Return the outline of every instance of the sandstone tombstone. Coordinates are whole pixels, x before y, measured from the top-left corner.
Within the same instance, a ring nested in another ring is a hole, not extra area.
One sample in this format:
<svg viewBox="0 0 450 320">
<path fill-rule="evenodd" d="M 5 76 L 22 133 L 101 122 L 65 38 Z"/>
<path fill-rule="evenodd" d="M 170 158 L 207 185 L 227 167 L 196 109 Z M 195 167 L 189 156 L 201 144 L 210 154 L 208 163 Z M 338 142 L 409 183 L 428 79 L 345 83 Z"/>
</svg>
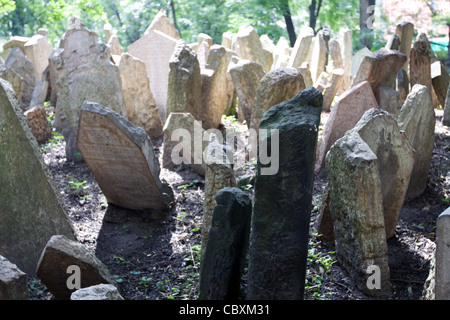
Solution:
<svg viewBox="0 0 450 320">
<path fill-rule="evenodd" d="M 213 40 L 211 36 L 205 33 L 199 33 L 197 36 L 197 42 L 200 44 L 204 41 L 208 43 L 209 46 L 212 46 L 213 44 Z"/>
<path fill-rule="evenodd" d="M 36 34 L 31 37 L 30 40 L 25 43 L 24 48 L 24 53 L 26 57 L 32 61 L 34 68 L 34 76 L 36 80 L 40 79 L 42 76 L 42 74 L 48 65 L 48 60 L 53 50 L 52 46 L 49 42 L 46 37 L 40 34 Z"/>
<path fill-rule="evenodd" d="M 171 112 L 166 121 L 163 129 L 164 135 L 164 142 L 162 166 L 170 169 L 182 163 L 190 165 L 201 175 L 205 177 L 205 165 L 203 161 L 203 151 L 206 147 L 207 143 L 203 141 L 203 134 L 204 132 L 201 123 L 198 121 L 189 113 Z M 176 151 L 176 155 L 172 154 Z"/>
<path fill-rule="evenodd" d="M 281 67 L 287 67 L 290 57 L 290 53 L 291 49 L 288 41 L 285 37 L 281 36 L 278 41 L 276 45 L 275 50 L 273 53 L 273 63 L 271 69 L 275 69 Z"/>
<path fill-rule="evenodd" d="M 252 111 L 251 107 L 255 98 L 257 89 L 260 81 L 265 74 L 261 65 L 255 62 L 248 60 L 240 59 L 237 63 L 231 66 L 229 70 L 237 95 L 239 107 L 242 111 L 243 120 L 245 120 L 248 126 L 250 126 Z"/>
<path fill-rule="evenodd" d="M 362 140 L 368 145 L 377 158 L 381 188 L 386 236 L 387 239 L 391 238 L 394 234 L 408 187 L 414 163 L 414 152 L 409 141 L 404 132 L 401 132 L 394 117 L 388 113 L 380 109 L 372 108 L 364 113 L 361 119 L 351 131 L 357 132 Z"/>
<path fill-rule="evenodd" d="M 319 31 L 316 36 L 313 46 L 310 66 L 311 76 L 314 83 L 321 73 L 326 70 L 325 69 L 327 56 L 326 58 L 326 45 L 322 31 Z"/>
<path fill-rule="evenodd" d="M 236 187 L 236 181 L 231 163 L 232 159 L 229 158 L 228 152 L 219 137 L 219 136 L 212 132 L 209 136 L 209 142 L 204 155 L 204 160 L 206 165 L 205 182 L 205 187 L 203 211 L 202 230 L 202 256 L 203 256 L 208 240 L 209 230 L 211 226 L 211 222 L 214 209 L 216 205 L 216 195 L 218 191 L 226 187 Z"/>
<path fill-rule="evenodd" d="M 199 286 L 199 299 L 214 300 L 222 300 L 239 299 L 240 280 L 248 247 L 248 241 L 250 229 L 250 222 L 252 210 L 252 203 L 249 197 L 245 192 L 238 188 L 225 187 L 216 193 L 216 205 L 213 212 L 211 226 L 209 232 L 208 240 L 201 263 Z"/>
<path fill-rule="evenodd" d="M 19 105 L 22 105 L 22 94 L 24 83 L 24 82 L 23 78 L 14 71 L 6 66 L 5 64 L 0 64 L 0 78 L 1 78 L 9 82 L 12 86 L 19 103 Z"/>
<path fill-rule="evenodd" d="M 408 190 L 406 196 L 406 201 L 412 200 L 423 193 L 427 185 L 428 176 L 434 144 L 435 114 L 430 92 L 426 86 L 417 84 L 412 89 L 402 107 L 397 118 L 400 130 L 405 132 L 414 150 L 417 150 L 414 154 L 414 165 Z"/>
<path fill-rule="evenodd" d="M 363 47 L 363 48 L 356 52 L 352 59 L 352 66 L 351 73 L 352 77 L 355 77 L 358 72 L 360 66 L 362 62 L 367 55 L 371 54 L 371 52 L 367 47 Z"/>
<path fill-rule="evenodd" d="M 210 47 L 208 43 L 209 42 L 204 41 L 203 42 L 199 44 L 197 50 L 196 49 L 197 55 L 196 59 L 197 58 L 200 68 L 206 68 Z"/>
<path fill-rule="evenodd" d="M 327 65 L 325 69 L 329 72 L 331 72 L 335 69 L 343 69 L 344 64 L 343 62 L 341 46 L 338 40 L 336 39 L 331 39 L 328 43 L 328 52 L 329 52 Z M 343 74 L 344 74 L 344 70 L 343 70 Z"/>
<path fill-rule="evenodd" d="M 110 62 L 111 55 L 109 48 L 106 44 L 98 42 L 97 34 L 84 27 L 82 21 L 74 16 L 71 20 L 72 27 L 64 34 L 64 50 L 61 54 L 61 59 L 57 73 L 56 89 L 57 93 L 57 102 L 55 112 L 55 129 L 64 136 L 66 144 L 66 157 L 68 161 L 75 161 L 79 159 L 77 156 L 79 151 L 76 145 L 76 140 L 81 107 L 84 101 L 90 101 L 99 103 L 125 116 L 125 105 L 122 90 L 120 72 L 117 66 Z"/>
<path fill-rule="evenodd" d="M 311 43 L 314 36 L 314 31 L 309 27 L 302 27 L 294 45 L 287 67 L 292 67 L 296 68 L 301 67 L 302 63 L 306 61 Z"/>
<path fill-rule="evenodd" d="M 113 111 L 96 103 L 85 102 L 81 110 L 80 125 L 78 133 L 77 144 L 83 157 L 97 181 L 105 196 L 108 203 L 134 210 L 156 209 L 165 210 L 171 206 L 173 201 L 173 192 L 170 186 L 159 179 L 160 167 L 154 152 L 151 140 L 142 128 L 136 126 Z"/>
<path fill-rule="evenodd" d="M 266 172 L 268 164 L 263 164 L 260 155 L 258 158 L 255 183 L 254 204 L 252 217 L 249 250 L 248 287 L 247 299 L 292 299 L 299 300 L 303 299 L 308 247 L 308 238 L 312 198 L 314 155 L 316 146 L 322 103 L 322 94 L 314 88 L 310 87 L 302 91 L 292 98 L 273 107 L 266 112 L 261 120 L 260 130 L 265 128 L 270 132 L 259 140 L 260 147 L 264 144 L 272 146 L 272 152 L 276 152 L 271 144 L 278 139 L 279 166 L 277 172 Z"/>
<path fill-rule="evenodd" d="M 431 74 L 433 87 L 438 99 L 438 100 L 442 107 L 446 106 L 445 105 L 445 101 L 447 94 L 447 90 L 450 84 L 450 78 L 446 68 L 439 60 L 431 64 Z"/>
<path fill-rule="evenodd" d="M 408 75 L 405 69 L 402 68 L 397 74 L 396 83 L 396 90 L 400 95 L 400 99 L 402 103 L 403 104 L 406 99 L 406 98 L 409 93 L 409 80 Z"/>
<path fill-rule="evenodd" d="M 4 257 L 0 255 L 0 300 L 28 300 L 27 275 L 23 272 L 14 264 L 9 261 Z"/>
<path fill-rule="evenodd" d="M 172 112 L 190 113 L 194 118 L 199 120 L 201 118 L 202 108 L 202 82 L 200 70 L 200 66 L 195 53 L 183 40 L 178 40 L 177 46 L 176 46 L 169 63 L 169 72 L 168 93 L 166 113 L 167 118 Z"/>
<path fill-rule="evenodd" d="M 49 63 L 49 71 L 48 78 L 50 94 L 50 101 L 52 105 L 56 105 L 57 98 L 57 94 L 56 83 L 58 76 L 58 70 L 62 69 L 63 62 L 62 55 L 65 49 L 59 48 L 54 50 L 53 51 L 48 59 Z"/>
<path fill-rule="evenodd" d="M 450 208 L 449 208 L 439 215 L 436 225 L 437 225 L 436 234 L 437 237 L 436 242 L 436 250 L 435 257 L 436 261 L 435 270 L 435 296 L 436 300 L 450 300 L 450 274 L 448 265 L 450 258 Z"/>
<path fill-rule="evenodd" d="M 103 301 L 112 300 L 124 300 L 120 294 L 116 286 L 109 284 L 99 284 L 88 287 L 79 289 L 73 292 L 70 297 L 70 300 L 99 300 Z"/>
<path fill-rule="evenodd" d="M 397 91 L 389 87 L 383 86 L 379 86 L 378 94 L 379 98 L 379 103 L 380 109 L 384 110 L 391 114 L 392 116 L 397 117 L 398 114 L 403 104 L 401 100 L 400 93 Z"/>
<path fill-rule="evenodd" d="M 49 172 L 42 159 L 38 146 L 20 107 L 10 84 L 4 80 L 0 78 L 0 141 L 0 182 L 2 186 L 0 193 L 0 221 L 0 254 L 16 265 L 27 274 L 33 275 L 41 252 L 52 235 L 57 234 L 62 234 L 74 239 L 74 231 L 58 197 Z"/>
<path fill-rule="evenodd" d="M 340 68 L 335 68 L 330 75 L 329 84 L 324 90 L 323 93 L 323 111 L 328 112 L 330 111 L 333 101 L 334 100 L 339 89 L 342 83 L 344 74 L 344 70 Z"/>
<path fill-rule="evenodd" d="M 134 57 L 127 53 L 123 53 L 120 59 L 119 67 L 121 78 L 122 88 L 126 112 L 125 113 L 128 120 L 138 126 L 143 128 L 152 139 L 161 137 L 162 133 L 162 123 L 155 100 L 151 92 L 149 80 L 144 62 Z"/>
<path fill-rule="evenodd" d="M 262 65 L 265 72 L 270 71 L 273 63 L 273 57 L 271 52 L 263 49 L 260 41 L 258 35 L 253 27 L 248 25 L 244 25 L 239 28 L 238 32 L 233 38 L 232 49 L 237 55 L 243 59 L 254 61 Z"/>
<path fill-rule="evenodd" d="M 131 44 L 128 48 L 128 53 L 141 60 L 145 63 L 148 76 L 150 80 L 150 87 L 153 95 L 156 101 L 162 122 L 165 122 L 166 116 L 166 107 L 168 91 L 169 71 L 169 67 L 170 59 L 177 43 L 177 39 L 156 29 L 150 29 L 152 30 L 147 30 L 143 37 Z"/>
<path fill-rule="evenodd" d="M 303 78 L 300 72 L 294 68 L 278 68 L 267 73 L 262 77 L 258 85 L 255 98 L 251 107 L 252 110 L 250 127 L 258 132 L 260 120 L 263 114 L 273 106 L 292 98 L 305 88 Z"/>
<path fill-rule="evenodd" d="M 37 106 L 27 110 L 24 114 L 27 120 L 33 134 L 39 144 L 43 143 L 50 139 L 52 135 L 52 130 L 49 126 L 45 109 L 41 104 L 41 106 Z"/>
<path fill-rule="evenodd" d="M 225 47 L 226 48 L 231 50 L 232 45 L 233 33 L 227 31 L 222 34 L 222 40 L 221 45 Z"/>
<path fill-rule="evenodd" d="M 6 60 L 12 49 L 12 48 L 16 47 L 20 48 L 23 53 L 24 51 L 24 47 L 25 43 L 29 41 L 30 39 L 29 37 L 17 36 L 12 36 L 3 46 L 3 51 L 1 55 L 4 61 L 6 61 Z"/>
<path fill-rule="evenodd" d="M 400 44 L 400 39 L 398 35 L 396 34 L 392 34 L 389 38 L 385 46 L 386 49 L 391 50 L 399 50 Z"/>
<path fill-rule="evenodd" d="M 267 34 L 264 34 L 259 37 L 259 38 L 263 48 L 264 49 L 272 53 L 273 54 L 275 50 L 276 47 L 272 40 L 271 40 Z M 231 48 L 232 47 L 228 48 L 231 49 Z"/>
<path fill-rule="evenodd" d="M 123 53 L 123 49 L 121 45 L 120 46 L 119 37 L 118 39 L 117 35 L 112 35 L 107 43 L 110 48 L 113 61 L 114 61 L 117 65 L 120 60 L 120 58 Z"/>
<path fill-rule="evenodd" d="M 80 287 L 83 288 L 102 283 L 118 286 L 114 278 L 111 274 L 108 269 L 95 255 L 80 242 L 71 240 L 64 236 L 60 235 L 55 235 L 50 238 L 43 251 L 37 267 L 37 275 L 57 300 L 68 300 L 76 288 L 71 288 L 66 284 L 70 281 L 69 277 L 74 273 L 76 269 L 70 269 L 74 266 L 78 268 L 80 277 Z"/>
<path fill-rule="evenodd" d="M 399 24 L 397 24 L 395 32 L 398 36 L 400 41 L 398 52 L 399 51 L 406 55 L 407 59 L 404 64 L 402 68 L 409 74 L 409 66 L 411 46 L 414 34 L 414 26 L 411 22 L 406 21 Z"/>
<path fill-rule="evenodd" d="M 413 47 L 411 48 L 410 55 L 409 76 L 410 88 L 413 88 L 415 84 L 419 84 L 424 85 L 427 87 L 431 95 L 433 88 L 431 74 L 431 48 L 426 34 L 422 33 L 417 36 L 417 37 Z"/>
<path fill-rule="evenodd" d="M 35 85 L 36 78 L 35 77 L 35 69 L 32 61 L 25 56 L 20 48 L 14 46 L 11 51 L 8 57 L 5 62 L 5 65 L 7 68 L 12 70 L 23 79 L 23 85 L 21 103 L 22 101 L 22 108 L 25 110 L 29 105 L 31 101 Z"/>
<path fill-rule="evenodd" d="M 329 179 L 330 197 L 330 213 L 333 220 L 337 259 L 349 273 L 360 290 L 369 295 L 385 297 L 389 295 L 391 290 L 387 251 L 386 234 L 383 213 L 383 206 L 379 173 L 378 159 L 367 144 L 360 137 L 357 132 L 351 132 L 340 139 L 331 147 L 326 159 L 326 165 Z M 367 272 L 371 266 L 375 266 L 379 269 L 380 288 L 369 288 L 367 284 L 369 275 Z"/>
<path fill-rule="evenodd" d="M 152 31 L 158 31 L 163 33 L 176 40 L 177 40 L 181 39 L 180 35 L 176 28 L 175 27 L 170 21 L 167 16 L 165 9 L 161 9 L 154 18 L 144 34 L 144 37 Z"/>
<path fill-rule="evenodd" d="M 352 31 L 348 29 L 340 29 L 339 31 L 338 40 L 340 44 L 341 51 L 344 71 L 343 88 L 342 92 L 346 90 L 350 89 L 351 85 L 352 63 L 353 56 L 352 41 Z"/>
<path fill-rule="evenodd" d="M 396 80 L 397 74 L 406 60 L 406 56 L 398 51 L 394 50 L 387 50 L 386 48 L 382 48 L 366 56 L 362 62 L 358 71 L 353 80 L 352 87 L 363 81 L 368 81 L 370 84 L 378 101 L 379 101 L 378 86 L 383 85 L 389 87 L 395 90 L 396 86 Z"/>
<path fill-rule="evenodd" d="M 339 97 L 331 111 L 330 115 L 324 127 L 322 136 L 319 140 L 317 149 L 315 169 L 315 174 L 323 173 L 325 162 L 325 157 L 331 146 L 349 130 L 353 128 L 367 110 L 379 107 L 369 83 L 365 81 L 348 90 Z"/>
</svg>

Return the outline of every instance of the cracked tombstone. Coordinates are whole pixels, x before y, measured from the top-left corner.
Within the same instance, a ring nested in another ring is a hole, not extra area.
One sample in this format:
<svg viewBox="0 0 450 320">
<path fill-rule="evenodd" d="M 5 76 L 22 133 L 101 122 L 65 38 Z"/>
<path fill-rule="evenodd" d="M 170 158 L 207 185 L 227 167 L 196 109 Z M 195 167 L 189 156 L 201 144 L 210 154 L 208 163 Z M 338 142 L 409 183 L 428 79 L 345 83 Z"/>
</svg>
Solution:
<svg viewBox="0 0 450 320">
<path fill-rule="evenodd" d="M 159 180 L 160 166 L 153 150 L 152 142 L 143 129 L 133 124 L 112 110 L 97 103 L 85 102 L 81 109 L 80 123 L 77 141 L 77 145 L 86 163 L 93 174 L 109 203 L 121 207 L 133 210 L 155 210 L 166 211 L 173 205 L 174 197 L 171 187 L 164 181 Z"/>
<path fill-rule="evenodd" d="M 271 159 L 263 152 L 259 151 L 255 183 L 254 205 L 252 217 L 249 249 L 248 290 L 248 299 L 303 299 L 308 245 L 308 239 L 311 210 L 315 152 L 323 100 L 321 92 L 311 87 L 300 92 L 296 96 L 269 109 L 261 119 L 259 147 L 271 152 Z"/>
</svg>

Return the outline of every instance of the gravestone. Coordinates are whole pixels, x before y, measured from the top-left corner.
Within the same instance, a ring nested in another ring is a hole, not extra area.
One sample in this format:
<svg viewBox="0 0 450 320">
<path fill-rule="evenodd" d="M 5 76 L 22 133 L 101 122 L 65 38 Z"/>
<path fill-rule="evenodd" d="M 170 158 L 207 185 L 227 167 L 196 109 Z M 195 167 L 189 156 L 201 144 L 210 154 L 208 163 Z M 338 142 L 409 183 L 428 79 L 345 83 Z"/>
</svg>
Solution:
<svg viewBox="0 0 450 320">
<path fill-rule="evenodd" d="M 31 37 L 29 41 L 24 44 L 24 53 L 27 58 L 33 63 L 34 67 L 34 78 L 37 80 L 42 78 L 42 74 L 48 65 L 48 60 L 53 50 L 52 46 L 44 35 L 36 34 Z"/>
<path fill-rule="evenodd" d="M 275 69 L 281 67 L 287 67 L 290 57 L 290 53 L 291 49 L 288 41 L 285 37 L 281 36 L 278 41 L 276 45 L 275 50 L 273 53 L 273 63 L 271 69 Z"/>
<path fill-rule="evenodd" d="M 445 105 L 445 101 L 447 93 L 447 90 L 450 84 L 450 78 L 446 68 L 444 64 L 439 61 L 437 61 L 431 64 L 431 72 L 432 82 L 433 88 L 437 96 L 437 98 L 442 107 L 446 106 Z"/>
<path fill-rule="evenodd" d="M 445 103 L 444 108 L 444 113 L 442 123 L 445 125 L 450 127 L 450 90 L 447 90 L 447 94 Z M 450 89 L 450 84 L 449 87 Z"/>
<path fill-rule="evenodd" d="M 430 168 L 432 154 L 434 146 L 435 114 L 430 92 L 426 86 L 417 84 L 412 89 L 402 107 L 397 118 L 400 130 L 405 132 L 413 148 L 416 152 L 414 154 L 414 166 L 406 197 L 406 201 L 410 201 L 423 193 L 427 185 L 428 175 Z"/>
<path fill-rule="evenodd" d="M 399 51 L 406 55 L 407 59 L 404 64 L 402 68 L 409 74 L 409 68 L 410 54 L 412 42 L 414 34 L 414 26 L 411 22 L 406 21 L 399 24 L 398 23 L 396 27 L 395 34 L 399 36 L 400 43 L 398 51 Z"/>
<path fill-rule="evenodd" d="M 388 113 L 380 109 L 372 108 L 364 113 L 361 119 L 351 131 L 357 132 L 362 140 L 368 145 L 377 158 L 380 178 L 386 237 L 387 239 L 391 238 L 394 234 L 404 201 L 414 164 L 414 151 L 405 133 L 401 132 L 394 117 Z"/>
<path fill-rule="evenodd" d="M 248 284 L 247 299 L 292 299 L 299 300 L 303 299 L 305 279 L 309 229 L 311 209 L 315 152 L 322 104 L 322 94 L 314 88 L 310 87 L 300 92 L 296 96 L 269 109 L 262 118 L 260 128 L 269 130 L 267 136 L 260 139 L 259 145 L 271 146 L 271 152 L 278 152 L 280 161 L 277 172 L 266 172 L 268 164 L 262 164 L 262 159 L 258 155 L 255 183 L 254 204 L 252 217 L 249 250 Z"/>
<path fill-rule="evenodd" d="M 42 106 L 37 106 L 27 110 L 24 114 L 27 120 L 31 130 L 38 144 L 42 144 L 52 137 L 52 130 L 49 125 L 45 108 L 41 105 Z"/>
<path fill-rule="evenodd" d="M 222 40 L 221 45 L 225 47 L 226 48 L 231 50 L 232 45 L 233 33 L 228 31 L 227 31 L 222 34 Z"/>
<path fill-rule="evenodd" d="M 207 144 L 203 139 L 203 135 L 204 131 L 200 122 L 195 119 L 190 113 L 185 113 L 173 112 L 169 114 L 163 129 L 164 134 L 162 167 L 172 169 L 177 165 L 182 163 L 190 165 L 201 175 L 205 177 L 205 165 L 203 161 L 203 150 L 206 148 Z M 174 151 L 177 155 L 171 155 Z M 177 159 L 174 161 L 174 156 Z"/>
<path fill-rule="evenodd" d="M 199 282 L 199 299 L 214 300 L 227 300 L 239 298 L 240 280 L 243 270 L 245 259 L 247 253 L 250 228 L 250 222 L 252 210 L 252 203 L 249 197 L 245 192 L 238 188 L 226 187 L 217 192 L 215 199 L 217 204 L 214 208 L 208 240 L 201 263 Z"/>
<path fill-rule="evenodd" d="M 333 220 L 334 233 L 335 237 L 336 255 L 339 262 L 347 271 L 353 279 L 356 286 L 366 294 L 378 297 L 384 297 L 389 296 L 391 290 L 387 251 L 386 234 L 383 213 L 383 205 L 378 160 L 376 156 L 370 148 L 361 138 L 357 132 L 353 131 L 345 135 L 334 144 L 327 155 L 326 164 L 329 179 L 330 205 L 330 214 Z M 380 289 L 367 286 L 369 276 L 368 271 L 371 266 L 379 268 Z"/>
<path fill-rule="evenodd" d="M 317 80 L 319 76 L 325 69 L 327 56 L 326 55 L 326 45 L 322 31 L 319 31 L 316 35 L 312 50 L 310 67 L 311 75 L 313 82 Z"/>
<path fill-rule="evenodd" d="M 323 92 L 323 111 L 328 112 L 330 111 L 333 101 L 342 83 L 344 74 L 344 70 L 340 68 L 338 68 L 333 70 L 330 76 L 329 83 Z"/>
<path fill-rule="evenodd" d="M 0 255 L 0 301 L 7 300 L 28 300 L 27 275 L 22 271 L 14 264 L 9 261 L 4 257 Z"/>
<path fill-rule="evenodd" d="M 156 16 L 154 18 L 149 26 L 146 30 L 144 34 L 144 37 L 152 31 L 158 31 L 163 33 L 176 40 L 177 40 L 181 39 L 180 35 L 176 28 L 175 27 L 170 21 L 167 16 L 167 14 L 165 10 L 164 9 L 160 9 Z"/>
<path fill-rule="evenodd" d="M 173 204 L 173 192 L 170 186 L 159 179 L 160 167 L 154 152 L 152 142 L 143 129 L 134 125 L 112 110 L 97 103 L 85 102 L 81 109 L 80 123 L 77 141 L 77 145 L 83 157 L 98 183 L 104 194 L 108 203 L 121 207 L 136 210 L 155 209 L 166 210 Z"/>
<path fill-rule="evenodd" d="M 128 48 L 128 53 L 141 60 L 145 63 L 148 76 L 150 80 L 150 88 L 156 102 L 162 122 L 165 122 L 166 118 L 166 107 L 168 91 L 169 66 L 170 60 L 178 40 L 167 34 L 155 29 L 147 30 L 143 37 L 131 44 Z"/>
<path fill-rule="evenodd" d="M 302 27 L 292 50 L 289 61 L 287 67 L 296 68 L 301 67 L 302 63 L 306 61 L 311 44 L 314 36 L 314 32 L 312 28 L 308 27 Z"/>
<path fill-rule="evenodd" d="M 0 64 L 0 78 L 1 78 L 9 82 L 12 86 L 19 103 L 19 105 L 22 105 L 22 94 L 24 83 L 24 82 L 23 78 L 14 71 L 6 66 L 5 64 Z"/>
<path fill-rule="evenodd" d="M 406 70 L 402 68 L 397 74 L 396 83 L 396 90 L 400 95 L 400 99 L 402 103 L 403 104 L 406 99 L 406 98 L 409 93 L 409 80 L 408 75 Z"/>
<path fill-rule="evenodd" d="M 343 69 L 344 65 L 343 63 L 342 52 L 340 44 L 337 39 L 330 39 L 328 43 L 328 59 L 326 69 L 327 72 L 331 72 L 335 69 Z M 344 69 L 343 72 L 344 74 Z"/>
<path fill-rule="evenodd" d="M 440 214 L 437 220 L 436 237 L 436 250 L 435 257 L 436 261 L 435 270 L 435 296 L 436 300 L 450 300 L 450 274 L 448 266 L 448 263 L 450 259 L 450 208 L 449 208 Z"/>
<path fill-rule="evenodd" d="M 119 38 L 115 34 L 111 36 L 107 43 L 110 48 L 113 61 L 117 64 L 118 64 L 123 53 L 123 49 L 121 45 L 120 46 Z"/>
<path fill-rule="evenodd" d="M 371 54 L 371 50 L 366 47 L 361 48 L 363 49 L 358 50 L 352 58 L 352 65 L 351 74 L 353 78 L 355 77 L 358 72 L 360 66 L 362 62 L 367 55 Z"/>
<path fill-rule="evenodd" d="M 205 251 L 211 225 L 212 217 L 214 209 L 217 203 L 215 198 L 218 191 L 226 187 L 236 187 L 236 181 L 231 163 L 232 159 L 229 158 L 228 151 L 221 140 L 219 140 L 221 136 L 211 133 L 209 136 L 209 142 L 204 155 L 204 159 L 206 166 L 203 210 L 202 231 L 202 246 L 201 251 L 203 256 Z"/>
<path fill-rule="evenodd" d="M 273 106 L 292 98 L 305 88 L 303 78 L 300 72 L 294 68 L 277 68 L 279 69 L 272 70 L 265 74 L 261 79 L 258 85 L 255 98 L 251 107 L 252 112 L 251 117 L 250 127 L 258 132 L 260 120 L 263 114 Z"/>
<path fill-rule="evenodd" d="M 410 88 L 413 88 L 415 84 L 425 85 L 431 93 L 433 89 L 431 74 L 431 49 L 430 44 L 427 37 L 425 33 L 420 33 L 417 37 L 415 42 L 410 52 L 410 56 L 409 75 Z"/>
<path fill-rule="evenodd" d="M 397 74 L 406 60 L 406 56 L 398 51 L 394 50 L 387 50 L 386 48 L 382 48 L 377 51 L 367 55 L 362 62 L 353 80 L 352 85 L 353 86 L 363 81 L 368 81 L 370 84 L 377 100 L 379 103 L 378 87 L 381 85 L 389 87 L 395 90 L 396 86 L 396 80 Z"/>
<path fill-rule="evenodd" d="M 400 93 L 397 91 L 389 87 L 385 86 L 379 86 L 378 90 L 379 102 L 380 109 L 384 110 L 391 114 L 392 116 L 397 117 L 398 114 L 403 104 L 401 100 Z"/>
<path fill-rule="evenodd" d="M 352 63 L 353 56 L 352 41 L 352 31 L 348 29 L 344 28 L 339 30 L 338 39 L 340 45 L 343 63 L 344 72 L 343 89 L 341 93 L 346 90 L 350 89 L 351 85 Z"/>
<path fill-rule="evenodd" d="M 200 71 L 200 66 L 195 53 L 183 40 L 178 40 L 178 41 L 169 63 L 169 72 L 168 93 L 166 114 L 167 118 L 171 112 L 189 113 L 196 119 L 200 120 L 202 109 L 202 81 Z"/>
<path fill-rule="evenodd" d="M 105 44 L 98 41 L 97 34 L 84 27 L 81 19 L 71 18 L 71 28 L 64 34 L 64 50 L 61 54 L 61 60 L 57 67 L 57 79 L 56 83 L 57 99 L 55 111 L 55 129 L 63 135 L 66 143 L 66 157 L 68 161 L 77 161 L 79 152 L 76 145 L 76 141 L 81 107 L 84 101 L 90 101 L 102 104 L 123 115 L 126 113 L 119 68 L 110 62 L 111 56 L 109 47 Z"/>
<path fill-rule="evenodd" d="M 50 237 L 55 234 L 62 234 L 74 239 L 74 231 L 70 221 L 63 208 L 62 203 L 58 197 L 49 172 L 42 159 L 38 146 L 14 94 L 12 87 L 7 81 L 0 79 L 0 144 L 0 183 L 2 187 L 0 191 L 0 221 L 0 254 L 16 265 L 29 275 L 34 275 L 40 254 Z"/>
<path fill-rule="evenodd" d="M 208 56 L 207 68 L 201 70 L 202 84 L 202 108 L 199 117 L 205 130 L 218 128 L 221 122 L 222 116 L 227 106 L 228 100 L 227 73 L 229 62 L 231 58 L 226 49 L 220 45 L 215 44 L 210 49 Z"/>
<path fill-rule="evenodd" d="M 266 34 L 264 34 L 259 37 L 259 38 L 263 48 L 264 49 L 272 53 L 273 54 L 275 50 L 275 45 L 268 35 Z M 232 47 L 228 48 L 231 49 L 231 48 Z"/>
<path fill-rule="evenodd" d="M 205 33 L 199 33 L 197 36 L 197 43 L 200 44 L 204 41 L 208 43 L 209 46 L 212 46 L 213 44 L 213 40 L 211 36 Z"/>
<path fill-rule="evenodd" d="M 197 57 L 198 62 L 201 69 L 206 68 L 210 47 L 209 43 L 205 41 L 198 45 L 198 48 L 196 49 Z"/>
<path fill-rule="evenodd" d="M 60 48 L 53 50 L 48 60 L 49 62 L 49 72 L 48 77 L 49 83 L 50 97 L 50 101 L 52 105 L 56 106 L 57 98 L 56 82 L 58 77 L 58 70 L 61 70 L 63 63 L 62 54 L 64 51 L 64 49 Z"/>
<path fill-rule="evenodd" d="M 67 238 L 61 235 L 55 235 L 50 238 L 41 255 L 37 268 L 37 276 L 51 293 L 53 294 L 56 300 L 69 300 L 71 295 L 75 288 L 71 288 L 66 284 L 71 282 L 69 277 L 74 273 L 75 269 L 69 269 L 74 266 L 79 268 L 80 282 L 80 287 L 83 288 L 102 283 L 111 284 L 117 287 L 118 285 L 108 269 L 95 255 L 81 243 Z"/>
<path fill-rule="evenodd" d="M 265 72 L 270 71 L 273 63 L 273 57 L 271 52 L 264 49 L 263 48 L 258 35 L 253 27 L 248 25 L 242 25 L 239 29 L 237 34 L 233 37 L 232 49 L 240 58 L 253 61 L 258 63 L 262 65 Z"/>
<path fill-rule="evenodd" d="M 366 111 L 372 108 L 378 108 L 378 104 L 368 82 L 365 81 L 348 90 L 339 97 L 331 111 L 330 115 L 324 127 L 322 137 L 319 139 L 316 156 L 315 173 L 318 174 L 323 174 L 325 167 L 325 157 L 331 146 L 349 130 L 353 128 L 360 119 L 364 113 Z"/>
<path fill-rule="evenodd" d="M 22 105 L 22 109 L 24 110 L 29 107 L 32 97 L 36 80 L 35 75 L 35 68 L 31 60 L 27 58 L 19 47 L 13 47 L 8 57 L 5 62 L 5 66 L 13 71 L 23 79 L 23 85 L 21 99 Z"/>
<path fill-rule="evenodd" d="M 153 139 L 157 138 L 162 136 L 162 129 L 163 125 L 160 117 L 156 103 L 150 88 L 150 82 L 146 70 L 146 66 L 144 62 L 134 57 L 127 53 L 123 53 L 120 59 L 119 66 L 125 107 L 126 111 L 125 113 L 128 120 L 138 126 L 143 128 L 148 135 Z"/>
<path fill-rule="evenodd" d="M 248 126 L 250 126 L 252 110 L 251 107 L 255 98 L 257 89 L 260 81 L 265 74 L 261 65 L 255 62 L 248 60 L 240 59 L 237 63 L 231 66 L 229 70 L 237 95 L 239 107 L 242 111 L 243 118 L 241 121 L 245 120 Z"/>
<path fill-rule="evenodd" d="M 398 35 L 397 34 L 393 34 L 391 35 L 390 35 L 387 42 L 385 46 L 386 49 L 391 50 L 399 50 L 400 44 L 400 39 Z"/>
</svg>

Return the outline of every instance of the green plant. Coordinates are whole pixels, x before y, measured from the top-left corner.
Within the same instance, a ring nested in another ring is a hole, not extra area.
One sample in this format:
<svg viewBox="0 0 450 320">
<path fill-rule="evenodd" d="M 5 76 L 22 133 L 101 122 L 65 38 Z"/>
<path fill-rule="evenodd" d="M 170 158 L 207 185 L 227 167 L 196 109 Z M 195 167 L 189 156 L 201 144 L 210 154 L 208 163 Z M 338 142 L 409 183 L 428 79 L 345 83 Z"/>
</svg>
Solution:
<svg viewBox="0 0 450 320">
<path fill-rule="evenodd" d="M 129 264 L 130 262 L 130 261 L 123 258 L 124 257 L 116 256 L 114 254 L 113 259 L 116 260 L 116 263 L 123 264 Z"/>
<path fill-rule="evenodd" d="M 59 145 L 64 139 L 64 137 L 56 131 L 53 131 L 52 134 L 51 138 L 44 144 L 41 145 L 40 148 L 42 152 L 48 151 Z"/>
<path fill-rule="evenodd" d="M 199 180 L 195 179 L 190 182 L 191 183 L 181 185 L 176 188 L 181 189 L 186 189 L 190 187 L 196 187 L 199 182 Z"/>
<path fill-rule="evenodd" d="M 78 179 L 73 176 L 72 176 L 70 177 L 69 178 L 68 185 L 68 189 L 69 193 L 77 196 L 81 198 L 85 197 L 87 195 L 88 187 L 87 182 L 85 181 L 79 181 Z"/>
</svg>

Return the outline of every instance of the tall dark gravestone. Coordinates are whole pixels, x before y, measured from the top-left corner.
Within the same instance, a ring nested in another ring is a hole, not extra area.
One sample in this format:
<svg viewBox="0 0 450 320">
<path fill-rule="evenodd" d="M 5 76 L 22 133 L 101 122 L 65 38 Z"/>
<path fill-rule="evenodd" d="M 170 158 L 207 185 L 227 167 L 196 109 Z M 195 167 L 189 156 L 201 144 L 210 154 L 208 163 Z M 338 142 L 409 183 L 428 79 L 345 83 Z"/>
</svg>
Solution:
<svg viewBox="0 0 450 320">
<path fill-rule="evenodd" d="M 311 211 L 315 156 L 323 97 L 317 89 L 310 87 L 298 93 L 294 98 L 274 106 L 263 115 L 259 126 L 260 135 L 257 167 L 249 249 L 250 257 L 248 275 L 248 299 L 291 300 L 303 299 L 305 280 L 310 218 Z M 264 164 L 263 151 L 267 146 L 267 154 L 273 156 L 278 153 L 279 163 L 278 170 L 269 174 L 263 170 L 272 164 Z M 261 130 L 267 129 L 267 135 Z"/>
</svg>

